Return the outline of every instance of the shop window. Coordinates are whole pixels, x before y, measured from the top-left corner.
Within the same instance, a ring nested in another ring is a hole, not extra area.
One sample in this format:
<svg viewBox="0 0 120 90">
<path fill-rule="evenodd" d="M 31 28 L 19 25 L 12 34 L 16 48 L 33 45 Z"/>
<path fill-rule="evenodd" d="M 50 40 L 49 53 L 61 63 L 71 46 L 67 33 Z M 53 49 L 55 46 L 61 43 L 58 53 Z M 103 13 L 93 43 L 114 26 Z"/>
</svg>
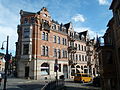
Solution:
<svg viewBox="0 0 120 90">
<path fill-rule="evenodd" d="M 49 64 L 47 63 L 43 63 L 41 66 L 41 75 L 49 75 L 50 71 L 49 73 Z"/>
</svg>

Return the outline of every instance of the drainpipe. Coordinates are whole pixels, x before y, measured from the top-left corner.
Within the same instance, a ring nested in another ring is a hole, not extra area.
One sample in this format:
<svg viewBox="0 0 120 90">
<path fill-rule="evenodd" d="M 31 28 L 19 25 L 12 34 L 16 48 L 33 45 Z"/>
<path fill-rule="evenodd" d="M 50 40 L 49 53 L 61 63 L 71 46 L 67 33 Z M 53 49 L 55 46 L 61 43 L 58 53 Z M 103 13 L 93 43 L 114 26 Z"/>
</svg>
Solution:
<svg viewBox="0 0 120 90">
<path fill-rule="evenodd" d="M 36 81 L 37 79 L 37 53 L 38 41 L 37 42 L 38 36 L 38 27 L 37 25 L 37 29 L 36 38 Z"/>
</svg>

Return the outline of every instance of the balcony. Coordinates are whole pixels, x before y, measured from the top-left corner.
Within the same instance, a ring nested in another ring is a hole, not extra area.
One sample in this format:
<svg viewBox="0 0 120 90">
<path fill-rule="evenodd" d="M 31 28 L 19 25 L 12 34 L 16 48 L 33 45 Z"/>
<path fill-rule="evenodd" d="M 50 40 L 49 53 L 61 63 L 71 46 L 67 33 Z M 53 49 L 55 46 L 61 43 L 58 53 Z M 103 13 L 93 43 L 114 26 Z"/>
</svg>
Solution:
<svg viewBox="0 0 120 90">
<path fill-rule="evenodd" d="M 72 65 L 73 63 L 73 61 L 71 60 L 69 60 L 69 65 Z"/>
<path fill-rule="evenodd" d="M 93 55 L 93 51 L 89 50 L 86 51 L 87 56 L 92 56 Z"/>
<path fill-rule="evenodd" d="M 24 61 L 31 61 L 31 57 L 32 59 L 31 55 L 21 55 L 21 60 Z"/>
<path fill-rule="evenodd" d="M 77 49 L 77 48 L 73 46 L 69 46 L 68 48 L 68 52 L 74 52 L 75 53 Z"/>
<path fill-rule="evenodd" d="M 50 25 L 49 24 L 44 22 L 42 25 L 42 28 L 45 30 L 50 31 Z"/>
<path fill-rule="evenodd" d="M 75 41 L 74 37 L 70 36 L 68 36 L 68 40 L 71 41 Z"/>
</svg>

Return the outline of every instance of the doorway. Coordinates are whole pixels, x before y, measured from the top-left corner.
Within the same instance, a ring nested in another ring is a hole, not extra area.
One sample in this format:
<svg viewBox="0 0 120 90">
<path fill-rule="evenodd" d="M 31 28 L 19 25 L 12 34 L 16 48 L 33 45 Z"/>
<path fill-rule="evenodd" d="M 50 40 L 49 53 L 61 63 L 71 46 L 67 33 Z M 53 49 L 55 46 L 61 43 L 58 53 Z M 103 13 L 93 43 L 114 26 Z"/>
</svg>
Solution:
<svg viewBox="0 0 120 90">
<path fill-rule="evenodd" d="M 67 65 L 63 65 L 63 73 L 65 78 L 68 78 L 68 66 Z"/>
<path fill-rule="evenodd" d="M 25 69 L 25 78 L 28 78 L 29 76 L 29 66 L 26 66 Z"/>
</svg>

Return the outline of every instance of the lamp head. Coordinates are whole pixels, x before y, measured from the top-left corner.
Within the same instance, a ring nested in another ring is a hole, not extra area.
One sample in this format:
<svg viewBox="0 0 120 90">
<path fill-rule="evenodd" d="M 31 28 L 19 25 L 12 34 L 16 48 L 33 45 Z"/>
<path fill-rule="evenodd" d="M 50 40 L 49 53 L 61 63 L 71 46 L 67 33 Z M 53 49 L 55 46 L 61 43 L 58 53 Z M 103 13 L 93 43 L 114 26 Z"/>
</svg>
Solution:
<svg viewBox="0 0 120 90">
<path fill-rule="evenodd" d="M 1 50 L 5 49 L 4 48 L 2 44 Z"/>
</svg>

